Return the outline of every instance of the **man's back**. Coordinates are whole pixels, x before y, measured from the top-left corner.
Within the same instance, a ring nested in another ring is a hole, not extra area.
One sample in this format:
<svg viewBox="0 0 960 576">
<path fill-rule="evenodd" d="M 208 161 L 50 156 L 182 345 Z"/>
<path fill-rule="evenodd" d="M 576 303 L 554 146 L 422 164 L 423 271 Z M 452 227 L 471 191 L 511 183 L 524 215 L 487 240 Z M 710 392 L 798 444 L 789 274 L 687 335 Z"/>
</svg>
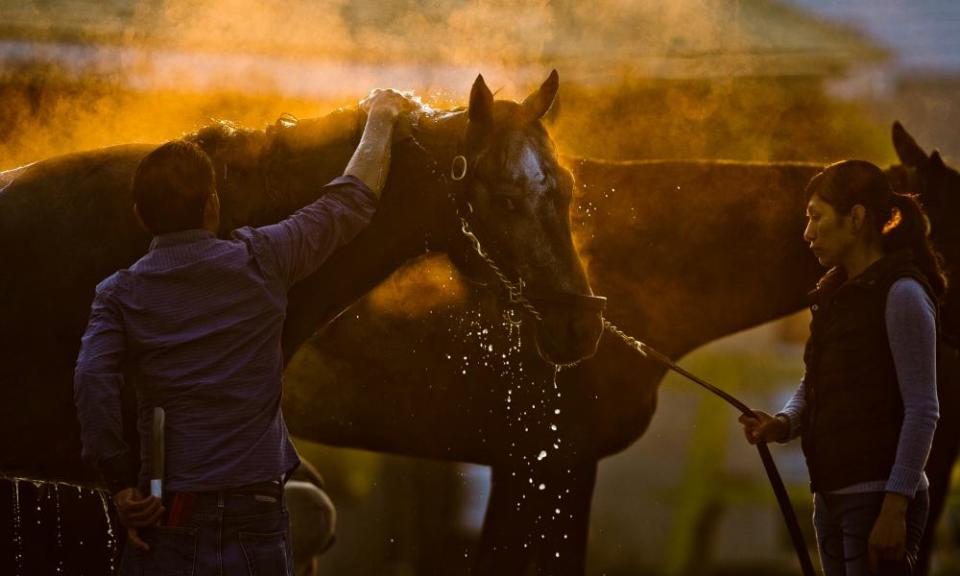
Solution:
<svg viewBox="0 0 960 576">
<path fill-rule="evenodd" d="M 166 412 L 165 457 L 165 487 L 172 491 L 209 491 L 281 478 L 300 462 L 287 434 L 280 410 L 282 371 L 281 336 L 289 286 L 317 268 L 332 251 L 355 236 L 369 220 L 376 206 L 369 190 L 356 178 L 338 178 L 328 185 L 321 199 L 276 225 L 235 230 L 232 240 L 220 240 L 209 230 L 195 229 L 156 235 L 148 253 L 128 269 L 113 274 L 99 285 L 84 339 L 75 375 L 81 421 L 89 423 L 84 429 L 84 452 L 101 461 L 126 450 L 114 417 L 115 393 L 126 370 L 136 384 L 142 462 L 150 462 L 152 408 L 161 406 Z M 145 490 L 151 470 L 140 468 L 138 485 Z M 131 463 L 118 465 L 126 473 Z"/>
<path fill-rule="evenodd" d="M 168 490 L 208 490 L 276 478 L 278 470 L 290 470 L 297 462 L 295 451 L 287 441 L 280 410 L 282 360 L 280 342 L 286 299 L 286 285 L 276 276 L 265 275 L 246 242 L 218 240 L 208 231 L 193 230 L 156 237 L 149 253 L 128 270 L 111 277 L 111 296 L 120 304 L 136 381 L 139 411 L 138 430 L 142 440 L 141 461 L 150 461 L 150 415 L 154 406 L 165 408 L 168 432 L 166 438 L 167 483 Z M 147 479 L 142 472 L 139 484 L 144 485 Z"/>
</svg>

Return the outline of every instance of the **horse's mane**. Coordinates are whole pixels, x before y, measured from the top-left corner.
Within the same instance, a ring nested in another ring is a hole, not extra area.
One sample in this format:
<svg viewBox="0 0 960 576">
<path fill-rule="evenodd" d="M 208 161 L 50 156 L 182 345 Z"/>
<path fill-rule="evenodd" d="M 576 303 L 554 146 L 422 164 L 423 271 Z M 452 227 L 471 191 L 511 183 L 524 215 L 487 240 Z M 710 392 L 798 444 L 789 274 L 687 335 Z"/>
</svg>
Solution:
<svg viewBox="0 0 960 576">
<path fill-rule="evenodd" d="M 357 110 L 340 109 L 324 116 L 300 120 L 289 114 L 284 114 L 263 129 L 248 128 L 228 120 L 215 120 L 193 132 L 183 136 L 184 140 L 197 144 L 210 157 L 218 177 L 218 187 L 222 191 L 243 188 L 242 194 L 262 195 L 266 200 L 266 205 L 287 205 L 292 191 L 285 181 L 293 176 L 288 168 L 318 150 L 331 150 L 341 147 L 355 147 L 362 131 L 364 115 Z"/>
<path fill-rule="evenodd" d="M 287 155 L 341 143 L 356 143 L 363 128 L 364 115 L 357 110 L 350 110 L 341 108 L 324 116 L 302 120 L 286 113 L 263 129 L 252 129 L 228 120 L 215 120 L 193 132 L 185 135 L 183 139 L 201 147 L 214 161 L 227 162 L 243 159 L 260 158 L 266 155 L 281 154 Z"/>
</svg>

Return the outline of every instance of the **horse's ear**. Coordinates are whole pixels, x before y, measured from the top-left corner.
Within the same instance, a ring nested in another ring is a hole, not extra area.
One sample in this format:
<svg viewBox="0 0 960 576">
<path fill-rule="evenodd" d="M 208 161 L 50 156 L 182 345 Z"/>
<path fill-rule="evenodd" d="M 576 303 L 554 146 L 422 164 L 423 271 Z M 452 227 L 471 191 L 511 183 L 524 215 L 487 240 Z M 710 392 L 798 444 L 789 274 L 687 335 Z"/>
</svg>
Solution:
<svg viewBox="0 0 960 576">
<path fill-rule="evenodd" d="M 472 87 L 471 92 L 468 113 L 469 120 L 473 123 L 482 124 L 489 124 L 492 120 L 492 115 L 493 95 L 487 86 L 482 75 L 478 75 Z"/>
<path fill-rule="evenodd" d="M 930 157 L 930 167 L 932 171 L 944 171 L 946 167 L 938 150 L 935 149 L 932 153 Z"/>
<path fill-rule="evenodd" d="M 532 119 L 539 119 L 543 117 L 550 108 L 553 103 L 559 88 L 559 76 L 555 68 L 546 80 L 537 91 L 527 97 L 522 104 L 527 116 Z"/>
<path fill-rule="evenodd" d="M 913 138 L 903 127 L 898 121 L 895 121 L 892 128 L 893 143 L 897 154 L 902 164 L 913 167 L 918 167 L 922 166 L 927 162 L 928 158 L 926 154 Z"/>
</svg>

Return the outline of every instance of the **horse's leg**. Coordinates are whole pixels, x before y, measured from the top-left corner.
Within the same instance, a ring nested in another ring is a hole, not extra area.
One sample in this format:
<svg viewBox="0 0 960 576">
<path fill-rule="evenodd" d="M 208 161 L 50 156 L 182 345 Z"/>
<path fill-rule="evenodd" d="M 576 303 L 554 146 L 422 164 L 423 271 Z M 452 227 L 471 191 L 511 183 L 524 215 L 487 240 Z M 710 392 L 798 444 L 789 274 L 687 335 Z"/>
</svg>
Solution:
<svg viewBox="0 0 960 576">
<path fill-rule="evenodd" d="M 531 556 L 532 529 L 533 525 L 530 506 L 526 503 L 528 488 L 525 484 L 529 475 L 511 466 L 505 465 L 493 465 L 492 470 L 492 487 L 477 553 L 475 576 L 521 576 Z"/>
<path fill-rule="evenodd" d="M 597 461 L 573 463 L 556 468 L 547 479 L 547 500 L 539 508 L 536 520 L 537 555 L 536 562 L 539 576 L 583 576 L 585 572 L 590 511 L 597 470 Z M 550 487 L 551 480 L 555 488 Z"/>
<path fill-rule="evenodd" d="M 522 470 L 502 465 L 493 467 L 493 486 L 479 546 L 476 575 L 520 576 L 533 560 L 539 576 L 580 576 L 584 575 L 590 509 L 597 468 L 596 461 L 571 463 L 559 462 L 550 466 L 538 466 L 534 473 L 537 481 L 530 483 L 531 472 L 529 468 Z"/>
<path fill-rule="evenodd" d="M 960 451 L 960 392 L 957 385 L 960 380 L 960 360 L 956 350 L 943 345 L 938 356 L 938 394 L 940 406 L 940 418 L 927 464 L 925 469 L 930 481 L 930 508 L 924 534 L 920 546 L 915 574 L 919 576 L 925 576 L 929 571 L 929 562 L 934 542 L 935 531 L 944 507 L 949 490 L 953 466 Z"/>
</svg>

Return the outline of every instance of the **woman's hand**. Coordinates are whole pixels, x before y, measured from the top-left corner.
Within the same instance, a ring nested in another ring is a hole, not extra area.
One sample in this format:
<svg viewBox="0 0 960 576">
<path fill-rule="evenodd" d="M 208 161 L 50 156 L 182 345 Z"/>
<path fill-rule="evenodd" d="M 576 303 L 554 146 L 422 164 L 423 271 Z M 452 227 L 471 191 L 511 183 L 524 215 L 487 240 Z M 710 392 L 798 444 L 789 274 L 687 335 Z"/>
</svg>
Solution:
<svg viewBox="0 0 960 576">
<path fill-rule="evenodd" d="M 888 492 L 885 497 L 879 514 L 871 531 L 868 542 L 868 568 L 873 573 L 878 573 L 881 561 L 902 562 L 905 556 L 906 530 L 906 512 L 910 500 L 904 495 Z"/>
<path fill-rule="evenodd" d="M 739 422 L 743 425 L 746 438 L 750 444 L 756 444 L 761 441 L 767 443 L 772 441 L 779 442 L 783 442 L 789 438 L 790 428 L 789 422 L 785 416 L 779 415 L 774 417 L 762 411 L 755 410 L 752 415 L 740 415 Z"/>
</svg>

